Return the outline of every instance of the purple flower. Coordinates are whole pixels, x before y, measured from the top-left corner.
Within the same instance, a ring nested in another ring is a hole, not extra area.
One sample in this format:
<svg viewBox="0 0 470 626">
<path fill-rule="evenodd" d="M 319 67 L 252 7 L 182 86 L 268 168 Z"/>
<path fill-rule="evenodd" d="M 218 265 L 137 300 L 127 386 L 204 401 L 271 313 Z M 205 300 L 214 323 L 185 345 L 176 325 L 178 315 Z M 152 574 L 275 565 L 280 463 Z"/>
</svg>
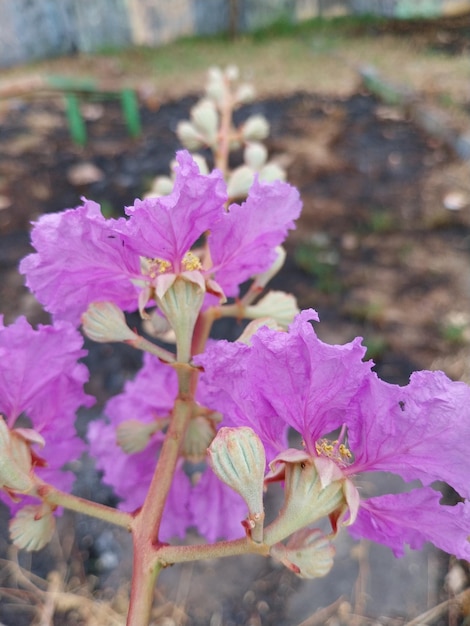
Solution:
<svg viewBox="0 0 470 626">
<path fill-rule="evenodd" d="M 83 205 L 75 209 L 69 209 L 61 213 L 43 215 L 32 230 L 32 244 L 38 252 L 24 258 L 20 264 L 20 272 L 26 275 L 26 284 L 34 292 L 45 307 L 57 319 L 64 319 L 78 325 L 81 315 L 92 301 L 112 301 L 124 310 L 135 310 L 139 289 L 136 283 L 141 277 L 139 257 L 130 249 L 126 219 L 107 220 L 102 216 L 99 205 L 85 200 Z"/>
<path fill-rule="evenodd" d="M 104 219 L 97 204 L 86 200 L 83 206 L 56 214 L 42 216 L 32 230 L 32 242 L 37 252 L 22 260 L 20 271 L 25 274 L 27 285 L 54 317 L 78 323 L 82 314 L 93 301 L 112 301 L 125 311 L 141 310 L 151 301 L 165 293 L 178 274 L 220 296 L 222 287 L 228 295 L 238 295 L 238 285 L 252 276 L 269 268 L 275 256 L 274 248 L 283 241 L 300 212 L 301 204 L 297 190 L 285 183 L 255 184 L 246 202 L 241 206 L 233 205 L 226 211 L 226 189 L 220 172 L 215 171 L 208 176 L 202 175 L 188 152 L 177 153 L 178 164 L 174 189 L 169 196 L 136 201 L 134 205 L 125 209 L 129 219 Z M 202 249 L 191 251 L 194 244 L 206 233 L 211 233 Z"/>
<path fill-rule="evenodd" d="M 108 422 L 98 420 L 91 423 L 88 432 L 91 456 L 95 458 L 97 468 L 103 471 L 103 481 L 111 486 L 120 499 L 119 508 L 131 512 L 141 507 L 147 494 L 164 437 L 161 431 L 167 424 L 177 393 L 177 376 L 173 369 L 163 364 L 151 354 L 144 354 L 144 365 L 133 381 L 127 382 L 123 392 L 109 401 L 105 409 Z M 195 464 L 191 462 L 191 455 L 183 450 L 165 506 L 160 533 L 162 539 L 167 540 L 175 536 L 184 537 L 188 528 L 194 526 L 210 541 L 221 537 L 228 538 L 241 537 L 244 533 L 241 522 L 246 515 L 246 505 L 240 497 L 218 480 L 205 462 L 206 443 L 204 441 L 200 462 Z M 128 437 L 132 437 L 140 425 L 144 428 L 155 423 L 157 429 L 149 436 L 144 449 L 127 454 L 117 442 L 122 427 L 131 420 Z M 198 391 L 197 397 L 201 402 L 204 397 L 204 385 Z"/>
<path fill-rule="evenodd" d="M 412 375 L 409 385 L 402 387 L 382 382 L 363 360 L 364 351 L 358 339 L 344 346 L 326 345 L 318 339 L 309 321 L 318 319 L 315 311 L 304 311 L 295 319 L 287 334 L 263 328 L 253 337 L 251 346 L 218 342 L 197 359 L 205 371 L 202 378 L 207 387 L 206 394 L 211 407 L 221 412 L 232 425 L 251 426 L 265 444 L 272 471 L 269 479 L 283 478 L 286 464 L 310 460 L 314 465 L 324 488 L 338 480 L 344 480 L 346 499 L 350 509 L 348 520 L 352 534 L 385 543 L 398 555 L 403 554 L 403 543 L 417 549 L 426 541 L 462 558 L 470 556 L 470 545 L 466 539 L 470 532 L 470 506 L 466 503 L 452 507 L 439 505 L 440 494 L 426 486 L 438 480 L 446 481 L 464 497 L 470 497 L 469 462 L 464 443 L 470 435 L 470 388 L 464 384 L 450 381 L 442 372 L 420 372 Z M 357 475 L 376 471 L 393 472 L 407 481 L 420 480 L 426 487 L 404 494 L 391 494 L 359 501 L 359 494 L 352 481 Z M 302 437 L 302 450 L 287 449 L 286 429 L 291 426 Z"/>
<path fill-rule="evenodd" d="M 83 392 L 83 385 L 88 379 L 88 372 L 85 366 L 77 361 L 87 353 L 82 348 L 83 338 L 68 322 L 57 322 L 52 326 L 40 326 L 35 331 L 24 318 L 20 317 L 14 324 L 6 328 L 0 318 L 0 412 L 10 429 L 21 428 L 32 428 L 45 439 L 45 447 L 35 451 L 45 463 L 45 467 L 36 467 L 37 474 L 44 480 L 63 490 L 69 490 L 74 479 L 73 473 L 62 471 L 63 466 L 79 457 L 84 449 L 84 443 L 77 437 L 74 424 L 77 410 L 80 406 L 90 406 L 94 400 Z"/>
</svg>

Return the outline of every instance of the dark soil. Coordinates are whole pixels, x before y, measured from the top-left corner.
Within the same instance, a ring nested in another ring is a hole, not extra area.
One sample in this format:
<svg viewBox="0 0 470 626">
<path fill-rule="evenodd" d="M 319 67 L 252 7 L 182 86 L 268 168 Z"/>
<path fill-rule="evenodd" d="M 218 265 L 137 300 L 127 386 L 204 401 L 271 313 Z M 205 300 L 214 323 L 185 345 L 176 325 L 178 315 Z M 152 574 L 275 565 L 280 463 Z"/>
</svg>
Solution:
<svg viewBox="0 0 470 626">
<path fill-rule="evenodd" d="M 287 244 L 288 261 L 271 287 L 295 292 L 301 308 L 315 307 L 323 320 L 317 331 L 327 341 L 341 343 L 362 335 L 383 379 L 403 384 L 414 369 L 444 368 L 450 376 L 469 380 L 468 345 L 470 324 L 469 312 L 470 205 L 464 203 L 458 211 L 445 208 L 447 194 L 469 192 L 459 182 L 460 165 L 442 145 L 425 135 L 397 110 L 385 107 L 368 93 L 357 93 L 344 101 L 300 92 L 284 99 L 258 102 L 238 112 L 237 122 L 252 113 L 264 113 L 271 122 L 270 153 L 287 167 L 289 181 L 300 189 L 305 210 Z M 72 145 L 60 100 L 11 101 L 0 113 L 0 195 L 4 207 L 0 212 L 0 301 L 7 323 L 23 313 L 34 323 L 48 320 L 31 295 L 27 293 L 17 272 L 18 261 L 30 251 L 28 240 L 29 222 L 42 214 L 78 205 L 82 195 L 101 203 L 106 214 L 121 215 L 124 207 L 143 194 L 154 176 L 166 173 L 178 144 L 174 131 L 178 121 L 187 117 L 195 96 L 165 104 L 157 110 L 142 109 L 143 134 L 138 139 L 129 139 L 116 102 L 89 102 L 85 107 L 89 139 L 84 149 Z M 220 601 L 214 609 L 209 596 L 187 624 L 296 624 L 327 603 L 328 594 L 315 600 L 309 591 L 293 608 L 292 598 L 300 583 L 292 574 L 257 562 L 248 576 L 237 563 L 226 566 L 224 586 L 212 565 L 194 566 L 193 581 L 199 575 L 219 586 Z M 140 358 L 129 349 L 114 346 L 90 346 L 89 364 L 94 381 L 91 387 L 102 405 L 138 369 Z M 75 551 L 93 559 L 93 568 L 105 550 L 121 554 L 116 546 L 121 535 L 93 536 L 93 524 L 81 530 L 77 521 Z M 368 610 L 370 615 L 392 614 L 403 618 L 426 608 L 427 594 L 422 604 L 388 598 L 385 581 Z M 339 568 L 348 572 L 348 584 L 339 576 L 331 586 L 329 603 L 343 593 L 350 603 L 358 559 L 347 554 Z M 71 183 L 71 168 L 82 163 L 96 165 L 101 179 L 93 183 Z M 81 490 L 102 501 L 111 501 L 109 491 L 99 488 L 92 470 L 86 470 Z M 8 625 L 28 624 L 31 613 L 8 609 L 0 606 L 0 620 Z M 441 599 L 441 576 L 439 567 L 434 568 L 432 598 Z M 115 585 L 112 573 L 103 566 L 99 572 L 98 586 Z M 178 603 L 172 586 L 176 573 L 163 580 L 163 593 Z M 49 569 L 49 557 L 38 558 L 35 567 L 43 574 Z M 414 567 L 408 565 L 404 579 L 395 584 L 404 586 Z M 382 563 L 383 551 L 370 558 Z M 188 598 L 188 607 L 198 599 L 194 594 Z M 111 548 L 100 548 L 107 536 Z M 83 580 L 85 569 L 74 576 Z M 131 565 L 120 565 L 127 574 Z"/>
</svg>

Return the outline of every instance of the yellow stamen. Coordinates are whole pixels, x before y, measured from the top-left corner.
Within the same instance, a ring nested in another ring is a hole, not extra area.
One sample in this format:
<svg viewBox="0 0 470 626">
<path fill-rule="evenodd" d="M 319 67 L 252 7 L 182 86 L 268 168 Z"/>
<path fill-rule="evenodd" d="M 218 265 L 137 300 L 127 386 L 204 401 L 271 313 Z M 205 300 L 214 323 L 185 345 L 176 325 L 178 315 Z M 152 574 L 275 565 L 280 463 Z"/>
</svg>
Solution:
<svg viewBox="0 0 470 626">
<path fill-rule="evenodd" d="M 316 442 L 315 446 L 318 455 L 327 457 L 338 461 L 344 463 L 352 459 L 352 454 L 350 450 L 342 443 L 338 445 L 338 440 L 332 441 L 331 443 L 328 439 L 323 439 Z"/>
<path fill-rule="evenodd" d="M 188 251 L 184 256 L 182 260 L 182 264 L 185 270 L 187 271 L 202 270 L 202 265 L 199 258 L 195 254 L 190 251 Z"/>
</svg>

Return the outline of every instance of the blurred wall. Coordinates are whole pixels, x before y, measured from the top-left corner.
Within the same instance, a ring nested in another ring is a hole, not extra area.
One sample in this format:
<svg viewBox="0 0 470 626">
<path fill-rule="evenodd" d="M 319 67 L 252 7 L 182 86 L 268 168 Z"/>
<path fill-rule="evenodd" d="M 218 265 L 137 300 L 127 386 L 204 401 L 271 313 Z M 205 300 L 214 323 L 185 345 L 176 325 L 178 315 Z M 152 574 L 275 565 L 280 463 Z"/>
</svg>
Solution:
<svg viewBox="0 0 470 626">
<path fill-rule="evenodd" d="M 282 17 L 298 21 L 315 17 L 351 13 L 374 13 L 392 17 L 436 16 L 470 9 L 470 0 L 0 0 L 0 66 L 8 66 L 37 59 L 81 52 L 90 52 L 136 44 L 145 45 L 160 45 L 185 35 L 204 35 L 225 32 L 242 32 L 265 26 Z"/>
</svg>

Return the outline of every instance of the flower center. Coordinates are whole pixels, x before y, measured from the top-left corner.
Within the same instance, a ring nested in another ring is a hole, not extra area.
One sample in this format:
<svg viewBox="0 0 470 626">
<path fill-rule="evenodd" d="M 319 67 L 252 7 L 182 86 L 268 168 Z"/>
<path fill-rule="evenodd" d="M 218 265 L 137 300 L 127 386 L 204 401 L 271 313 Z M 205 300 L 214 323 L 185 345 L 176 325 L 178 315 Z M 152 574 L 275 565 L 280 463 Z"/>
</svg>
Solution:
<svg viewBox="0 0 470 626">
<path fill-rule="evenodd" d="M 141 257 L 141 261 L 142 271 L 152 279 L 156 279 L 159 275 L 174 271 L 173 265 L 170 261 L 156 257 L 155 258 L 145 257 Z M 181 263 L 183 271 L 193 271 L 202 269 L 202 265 L 198 257 L 193 252 L 189 251 L 183 256 Z"/>
<path fill-rule="evenodd" d="M 186 271 L 193 271 L 202 269 L 202 265 L 199 258 L 192 252 L 188 251 L 184 256 L 182 260 L 182 265 Z"/>
<path fill-rule="evenodd" d="M 315 443 L 316 452 L 320 456 L 325 456 L 337 462 L 343 466 L 347 465 L 351 460 L 353 455 L 346 445 L 339 440 L 331 441 L 327 439 L 321 439 Z"/>
</svg>

